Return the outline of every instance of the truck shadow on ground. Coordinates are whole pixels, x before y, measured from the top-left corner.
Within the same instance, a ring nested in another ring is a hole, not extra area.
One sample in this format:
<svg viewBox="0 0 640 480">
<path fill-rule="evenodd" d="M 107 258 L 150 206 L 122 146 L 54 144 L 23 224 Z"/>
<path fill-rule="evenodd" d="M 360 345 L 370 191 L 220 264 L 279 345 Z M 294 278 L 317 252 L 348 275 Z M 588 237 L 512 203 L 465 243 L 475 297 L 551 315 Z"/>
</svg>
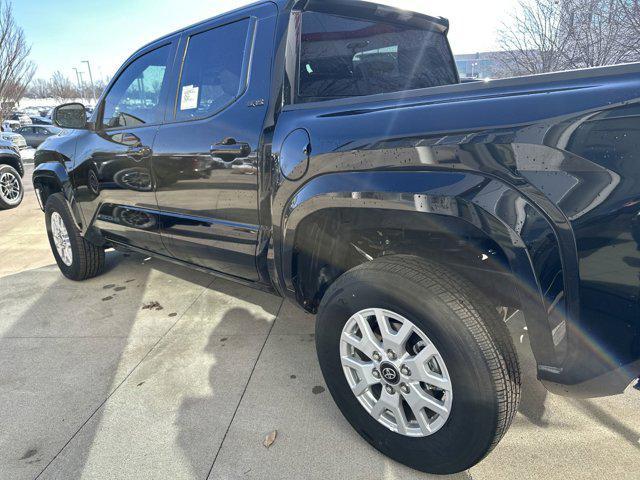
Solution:
<svg viewBox="0 0 640 480">
<path fill-rule="evenodd" d="M 85 467 L 100 427 L 104 404 L 136 367 L 141 358 L 150 350 L 155 342 L 176 319 L 167 318 L 169 311 L 158 312 L 148 325 L 136 325 L 155 264 L 146 263 L 143 256 L 108 252 L 105 273 L 99 277 L 82 283 L 75 283 L 63 278 L 55 265 L 36 269 L 0 278 L 0 394 L 2 398 L 0 412 L 0 466 L 0 477 L 16 479 L 51 478 L 77 479 L 86 477 Z M 191 275 L 190 282 L 205 288 L 212 280 Z M 164 266 L 165 273 L 176 272 L 180 267 Z M 187 276 L 182 271 L 177 276 Z"/>
<path fill-rule="evenodd" d="M 240 348 L 237 343 L 242 341 L 242 335 L 230 335 L 226 333 L 234 324 L 252 322 L 264 325 L 265 317 L 243 308 L 233 307 L 226 311 L 220 322 L 212 329 L 204 350 L 211 359 L 207 379 L 209 387 L 209 394 L 184 398 L 176 418 L 178 429 L 177 444 L 191 463 L 194 478 L 222 479 L 227 480 L 269 478 L 304 478 L 308 480 L 330 478 L 340 465 L 344 465 L 343 478 L 358 478 L 355 472 L 383 480 L 431 478 L 471 479 L 467 472 L 447 477 L 434 477 L 412 470 L 385 457 L 377 452 L 354 431 L 340 415 L 324 384 L 318 380 L 321 376 L 316 361 L 313 334 L 274 333 L 264 339 L 265 346 L 260 357 L 256 356 L 254 364 L 238 367 L 235 373 L 247 379 L 239 396 L 237 410 L 230 414 L 216 409 L 228 388 L 229 367 L 225 352 L 226 348 Z M 203 431 L 209 430 L 206 436 L 218 440 L 209 453 L 210 460 L 209 469 L 204 471 L 202 455 L 194 445 L 202 441 Z M 269 450 L 262 445 L 265 436 L 273 430 L 279 431 L 276 443 Z M 275 318 L 276 325 L 273 330 L 281 332 L 277 327 L 284 309 L 273 309 L 273 302 L 269 311 Z M 193 412 L 216 412 L 224 418 L 203 419 Z M 367 471 L 355 466 L 354 458 L 361 462 L 365 461 L 371 470 Z M 243 300 L 244 287 L 237 287 L 238 300 Z M 300 313 L 301 322 L 310 321 L 304 314 Z M 285 362 L 289 355 L 292 363 Z"/>
<path fill-rule="evenodd" d="M 116 374 L 129 340 L 129 334 L 139 308 L 117 308 L 117 315 L 113 314 L 113 305 L 105 307 L 108 302 L 100 299 L 113 295 L 103 288 L 106 276 L 81 285 L 62 278 L 56 266 L 51 266 L 0 278 L 1 343 L 0 358 L 2 377 L 3 407 L 0 411 L 0 461 L 5 478 L 32 479 L 42 472 L 76 434 L 82 428 L 92 437 L 99 422 L 86 423 L 90 417 L 100 418 L 100 407 L 113 390 L 123 373 Z M 120 255 L 109 255 L 107 264 L 110 271 L 133 265 L 133 261 Z M 128 289 L 130 305 L 138 305 L 144 289 Z M 150 272 L 147 266 L 135 270 L 136 282 L 145 284 Z M 74 473 L 65 478 L 80 478 L 84 459 L 75 457 Z"/>
<path fill-rule="evenodd" d="M 272 296 L 222 282 L 211 285 L 211 278 L 172 264 L 153 260 L 148 262 L 142 256 L 108 253 L 108 272 L 101 277 L 79 284 L 62 279 L 55 265 L 0 278 L 0 393 L 2 400 L 0 411 L 0 452 L 1 476 L 14 479 L 57 478 L 72 480 L 91 477 L 91 456 L 102 443 L 98 441 L 105 402 L 135 368 L 145 352 L 151 349 L 155 340 L 145 343 L 138 316 L 147 290 L 158 273 L 165 283 L 169 275 L 204 289 L 205 294 L 217 294 L 216 321 L 207 327 L 205 316 L 201 325 L 206 336 L 203 351 L 208 360 L 204 369 L 207 375 L 191 379 L 200 394 L 183 396 L 174 414 L 177 431 L 175 441 L 191 468 L 191 478 L 205 479 L 216 457 L 219 443 L 225 437 L 236 412 L 236 402 L 240 401 L 257 362 L 260 349 L 278 313 L 278 301 Z M 523 401 L 519 412 L 532 424 L 549 427 L 545 406 L 550 398 L 535 377 L 535 365 L 526 341 L 519 344 L 519 334 L 512 328 L 523 367 Z M 639 433 L 623 424 L 592 400 L 573 400 L 572 405 L 637 449 Z M 304 408 L 313 411 L 318 422 L 328 425 L 326 432 L 344 432 L 335 406 L 327 393 L 306 397 Z M 354 432 L 347 434 L 349 445 L 339 452 L 343 459 L 327 458 L 326 462 L 344 461 L 347 466 L 354 450 L 374 451 Z M 374 452 L 378 464 L 384 465 L 382 479 L 408 478 L 402 467 Z M 178 319 L 162 320 L 169 312 L 164 310 L 149 318 L 157 326 L 157 337 L 175 324 L 182 328 L 184 322 Z M 318 377 L 313 341 L 297 342 L 313 365 L 310 369 Z M 305 445 L 296 445 L 292 454 L 319 455 L 317 451 L 307 451 Z M 133 477 L 135 466 L 123 458 L 121 467 Z M 263 436 L 268 430 L 250 433 L 260 449 Z M 299 392 L 285 386 L 285 395 L 296 396 Z M 254 306 L 238 307 L 238 302 L 253 302 Z M 229 394 L 232 389 L 233 401 L 223 408 Z M 135 440 L 124 436 L 119 441 L 126 444 Z M 467 472 L 452 478 L 472 478 Z M 254 471 L 246 478 L 263 478 Z M 239 380 L 231 383 L 230 376 L 237 373 Z M 287 417 L 296 413 L 285 411 L 280 416 Z M 333 441 L 333 434 L 327 434 L 328 445 Z M 180 362 L 190 363 L 190 358 L 179 358 Z M 265 403 L 273 409 L 266 392 Z M 261 313 L 256 314 L 255 305 L 262 307 Z M 213 412 L 208 418 L 201 412 Z"/>
</svg>

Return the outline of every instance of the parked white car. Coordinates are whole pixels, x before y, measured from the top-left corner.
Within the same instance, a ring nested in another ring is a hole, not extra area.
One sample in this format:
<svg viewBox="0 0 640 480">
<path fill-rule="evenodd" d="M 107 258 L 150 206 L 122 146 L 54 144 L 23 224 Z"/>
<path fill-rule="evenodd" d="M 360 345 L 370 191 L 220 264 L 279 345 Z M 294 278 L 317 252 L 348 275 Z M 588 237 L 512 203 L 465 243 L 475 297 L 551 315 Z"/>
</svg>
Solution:
<svg viewBox="0 0 640 480">
<path fill-rule="evenodd" d="M 21 135 L 17 133 L 11 132 L 2 132 L 0 135 L 0 139 L 7 141 L 11 143 L 19 149 L 23 149 L 27 148 L 27 143 L 25 138 Z"/>
<path fill-rule="evenodd" d="M 2 122 L 2 131 L 7 132 L 11 132 L 21 127 L 22 126 L 19 120 L 6 120 Z"/>
</svg>

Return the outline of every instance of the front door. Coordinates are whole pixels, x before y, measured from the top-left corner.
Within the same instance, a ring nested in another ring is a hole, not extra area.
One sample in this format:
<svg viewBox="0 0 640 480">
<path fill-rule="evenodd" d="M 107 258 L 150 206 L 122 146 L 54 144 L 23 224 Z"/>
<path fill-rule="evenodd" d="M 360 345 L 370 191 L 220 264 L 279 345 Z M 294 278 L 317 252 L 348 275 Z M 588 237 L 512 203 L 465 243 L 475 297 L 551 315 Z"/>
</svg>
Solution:
<svg viewBox="0 0 640 480">
<path fill-rule="evenodd" d="M 154 141 L 163 116 L 170 67 L 175 51 L 174 42 L 167 43 L 146 51 L 129 63 L 121 72 L 110 88 L 101 105 L 95 130 L 83 132 L 79 135 L 76 151 L 76 163 L 73 173 L 77 196 L 85 221 L 101 230 L 105 237 L 113 241 L 163 254 L 167 253 L 160 236 L 155 193 L 155 184 L 151 171 Z"/>
<path fill-rule="evenodd" d="M 258 152 L 270 94 L 269 90 L 276 8 L 273 4 L 265 4 L 229 18 L 218 19 L 213 23 L 198 26 L 184 34 L 185 49 L 182 70 L 176 80 L 176 96 L 174 104 L 158 134 L 154 147 L 153 169 L 157 180 L 157 201 L 162 214 L 163 240 L 173 256 L 190 263 L 249 280 L 258 280 L 255 258 L 258 236 Z"/>
</svg>

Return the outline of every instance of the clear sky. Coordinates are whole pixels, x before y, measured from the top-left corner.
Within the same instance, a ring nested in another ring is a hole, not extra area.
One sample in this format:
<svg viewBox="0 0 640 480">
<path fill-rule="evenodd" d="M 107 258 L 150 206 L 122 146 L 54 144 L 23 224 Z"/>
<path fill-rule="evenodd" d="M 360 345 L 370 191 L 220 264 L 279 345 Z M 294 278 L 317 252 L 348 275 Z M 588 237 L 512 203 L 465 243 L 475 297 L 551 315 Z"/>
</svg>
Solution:
<svg viewBox="0 0 640 480">
<path fill-rule="evenodd" d="M 13 0 L 14 12 L 17 22 L 22 26 L 32 46 L 32 59 L 38 66 L 36 77 L 48 77 L 57 69 L 75 80 L 74 66 L 86 72 L 86 66 L 80 62 L 87 60 L 91 61 L 94 78 L 111 77 L 124 60 L 139 47 L 165 34 L 242 5 L 254 3 L 250 0 Z M 447 18 L 451 21 L 450 39 L 455 53 L 472 53 L 496 49 L 496 31 L 502 21 L 507 19 L 516 6 L 516 0 L 494 0 L 487 2 L 476 0 L 377 0 L 383 3 Z"/>
</svg>

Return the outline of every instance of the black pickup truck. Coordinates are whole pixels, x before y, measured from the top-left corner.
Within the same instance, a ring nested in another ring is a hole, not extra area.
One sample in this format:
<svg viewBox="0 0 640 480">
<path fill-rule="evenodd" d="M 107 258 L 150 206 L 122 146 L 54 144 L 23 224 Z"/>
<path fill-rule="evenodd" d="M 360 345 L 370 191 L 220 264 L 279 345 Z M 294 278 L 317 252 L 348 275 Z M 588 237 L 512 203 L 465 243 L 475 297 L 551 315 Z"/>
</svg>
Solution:
<svg viewBox="0 0 640 480">
<path fill-rule="evenodd" d="M 116 74 L 88 122 L 82 104 L 57 107 L 54 122 L 72 133 L 48 139 L 36 153 L 33 181 L 44 210 L 51 247 L 64 276 L 78 281 L 100 274 L 107 248 L 139 251 L 286 296 L 317 317 L 316 338 L 319 361 L 329 389 L 344 416 L 369 443 L 392 458 L 425 472 L 452 473 L 475 465 L 501 440 L 515 415 L 520 397 L 520 364 L 504 321 L 518 309 L 524 315 L 540 379 L 550 390 L 564 395 L 599 396 L 621 393 L 640 373 L 640 64 L 484 82 L 461 83 L 447 39 L 447 20 L 352 0 L 262 1 L 163 37 L 135 53 Z"/>
</svg>

